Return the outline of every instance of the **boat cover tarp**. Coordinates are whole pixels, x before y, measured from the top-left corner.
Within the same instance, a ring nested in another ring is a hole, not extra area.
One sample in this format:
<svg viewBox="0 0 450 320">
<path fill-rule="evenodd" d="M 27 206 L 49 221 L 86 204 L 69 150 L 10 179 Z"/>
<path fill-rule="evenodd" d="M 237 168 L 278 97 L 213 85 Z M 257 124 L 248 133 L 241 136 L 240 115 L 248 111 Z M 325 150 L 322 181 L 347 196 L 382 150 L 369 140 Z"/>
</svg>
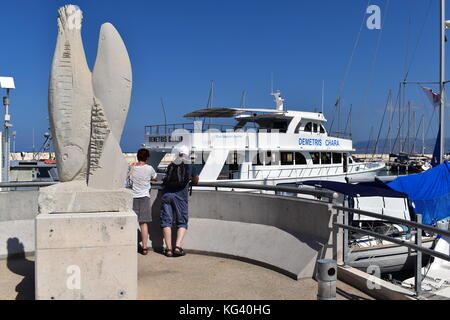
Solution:
<svg viewBox="0 0 450 320">
<path fill-rule="evenodd" d="M 394 190 L 390 187 L 381 181 L 377 180 L 373 182 L 368 182 L 356 184 L 343 183 L 339 182 L 329 181 L 309 181 L 301 182 L 305 185 L 314 186 L 320 186 L 323 188 L 331 190 L 348 196 L 355 197 L 374 197 L 378 196 L 381 197 L 404 198 L 408 198 L 407 194 Z"/>
<path fill-rule="evenodd" d="M 408 194 L 409 199 L 414 203 L 416 213 L 422 214 L 422 220 L 424 224 L 431 225 L 440 220 L 450 217 L 450 165 L 448 161 L 434 168 L 422 173 L 398 178 L 387 185 L 398 191 Z"/>
</svg>

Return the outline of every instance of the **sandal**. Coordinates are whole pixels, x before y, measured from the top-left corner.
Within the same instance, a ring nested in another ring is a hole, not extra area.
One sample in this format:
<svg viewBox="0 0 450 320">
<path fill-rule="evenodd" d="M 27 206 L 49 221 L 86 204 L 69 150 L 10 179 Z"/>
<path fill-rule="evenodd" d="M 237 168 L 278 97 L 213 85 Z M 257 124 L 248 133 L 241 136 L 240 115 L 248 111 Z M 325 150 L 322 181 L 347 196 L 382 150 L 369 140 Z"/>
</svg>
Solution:
<svg viewBox="0 0 450 320">
<path fill-rule="evenodd" d="M 180 256 L 185 256 L 186 254 L 183 248 L 178 246 L 176 246 L 174 251 L 174 255 L 179 257 Z"/>
<path fill-rule="evenodd" d="M 142 248 L 142 255 L 147 255 L 148 253 L 148 248 Z"/>
<path fill-rule="evenodd" d="M 171 249 L 165 249 L 164 251 L 164 255 L 167 257 L 173 257 L 173 253 Z"/>
</svg>

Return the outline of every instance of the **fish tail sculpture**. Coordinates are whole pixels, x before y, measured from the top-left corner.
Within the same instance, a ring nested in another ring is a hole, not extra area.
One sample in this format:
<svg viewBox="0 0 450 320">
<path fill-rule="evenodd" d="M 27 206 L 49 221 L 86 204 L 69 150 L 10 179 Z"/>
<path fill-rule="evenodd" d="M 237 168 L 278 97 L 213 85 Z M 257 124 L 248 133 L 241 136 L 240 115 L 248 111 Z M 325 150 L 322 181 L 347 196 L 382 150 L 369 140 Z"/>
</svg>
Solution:
<svg viewBox="0 0 450 320">
<path fill-rule="evenodd" d="M 119 144 L 129 108 L 132 88 L 132 74 L 130 60 L 125 46 L 119 34 L 112 24 L 106 23 L 101 26 L 96 62 L 92 73 L 88 67 L 82 41 L 81 32 L 83 14 L 79 7 L 72 5 L 67 5 L 59 9 L 58 24 L 58 36 L 51 70 L 49 88 L 49 115 L 57 161 L 59 177 L 61 182 L 77 181 L 85 183 L 87 186 L 100 189 L 115 189 L 122 188 L 126 179 L 127 165 Z"/>
</svg>

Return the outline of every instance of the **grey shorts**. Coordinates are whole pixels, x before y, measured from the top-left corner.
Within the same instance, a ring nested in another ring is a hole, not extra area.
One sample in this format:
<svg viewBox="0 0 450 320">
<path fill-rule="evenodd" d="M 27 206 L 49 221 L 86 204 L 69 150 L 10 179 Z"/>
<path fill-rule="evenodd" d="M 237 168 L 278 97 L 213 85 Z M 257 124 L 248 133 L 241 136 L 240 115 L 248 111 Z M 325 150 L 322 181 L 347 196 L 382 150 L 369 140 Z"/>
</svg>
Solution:
<svg viewBox="0 0 450 320">
<path fill-rule="evenodd" d="M 147 223 L 152 221 L 151 208 L 151 202 L 149 197 L 143 197 L 141 198 L 134 198 L 133 201 L 133 211 L 137 214 L 139 223 Z"/>
</svg>

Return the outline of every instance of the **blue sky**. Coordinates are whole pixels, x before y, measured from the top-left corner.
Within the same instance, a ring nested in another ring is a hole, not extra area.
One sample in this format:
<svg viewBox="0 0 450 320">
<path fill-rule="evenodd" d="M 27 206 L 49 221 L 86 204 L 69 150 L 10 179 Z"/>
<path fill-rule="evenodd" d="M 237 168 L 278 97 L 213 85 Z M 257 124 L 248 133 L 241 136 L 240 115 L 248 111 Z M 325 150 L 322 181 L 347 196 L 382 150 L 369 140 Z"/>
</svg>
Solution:
<svg viewBox="0 0 450 320">
<path fill-rule="evenodd" d="M 320 110 L 322 80 L 326 81 L 325 116 L 331 121 L 350 55 L 368 4 L 368 0 L 288 0 L 166 1 L 132 0 L 124 1 L 72 1 L 84 11 L 84 19 L 82 33 L 88 62 L 92 68 L 95 59 L 99 30 L 102 23 L 111 22 L 118 29 L 128 49 L 133 69 L 133 92 L 130 110 L 122 139 L 123 151 L 135 151 L 143 141 L 144 125 L 164 123 L 159 97 L 164 97 L 169 123 L 185 122 L 182 116 L 196 108 L 206 106 L 211 79 L 215 81 L 214 106 L 239 106 L 242 90 L 248 91 L 247 105 L 253 107 L 273 107 L 270 91 L 271 74 L 274 74 L 274 87 L 282 92 L 288 109 L 313 111 Z M 395 94 L 415 51 L 408 79 L 412 81 L 438 81 L 439 46 L 438 42 L 439 0 L 371 0 L 371 4 L 379 5 L 382 9 L 383 31 L 363 28 L 360 39 L 343 92 L 342 113 L 344 126 L 349 105 L 353 105 L 353 127 L 354 141 L 367 140 L 371 125 L 378 131 L 389 88 Z M 2 1 L 0 9 L 0 76 L 15 76 L 17 89 L 12 94 L 12 121 L 17 132 L 16 150 L 31 150 L 33 127 L 36 134 L 36 148 L 40 147 L 48 127 L 47 102 L 48 78 L 55 45 L 57 8 L 70 2 L 55 0 L 19 0 L 15 1 Z M 406 95 L 419 119 L 423 113 L 429 117 L 433 109 L 417 85 L 408 87 Z M 378 54 L 374 57 L 381 31 L 381 38 Z"/>
</svg>

